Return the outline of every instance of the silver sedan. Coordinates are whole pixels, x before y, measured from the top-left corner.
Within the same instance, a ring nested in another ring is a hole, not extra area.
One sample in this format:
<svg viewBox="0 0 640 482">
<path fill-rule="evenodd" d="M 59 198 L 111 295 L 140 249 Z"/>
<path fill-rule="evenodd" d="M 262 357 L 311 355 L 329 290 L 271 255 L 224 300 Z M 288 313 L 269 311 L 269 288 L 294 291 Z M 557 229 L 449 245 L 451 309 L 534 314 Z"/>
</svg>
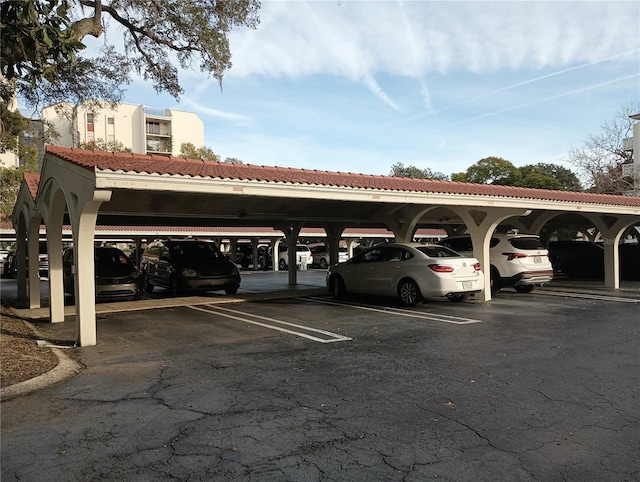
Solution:
<svg viewBox="0 0 640 482">
<path fill-rule="evenodd" d="M 476 258 L 466 257 L 444 246 L 415 243 L 383 243 L 366 249 L 348 261 L 332 266 L 327 273 L 326 283 L 331 293 L 338 298 L 344 297 L 347 292 L 398 297 L 403 305 L 412 306 L 428 297 L 446 297 L 452 301 L 463 301 L 472 293 L 484 290 L 484 277 L 479 263 Z"/>
</svg>

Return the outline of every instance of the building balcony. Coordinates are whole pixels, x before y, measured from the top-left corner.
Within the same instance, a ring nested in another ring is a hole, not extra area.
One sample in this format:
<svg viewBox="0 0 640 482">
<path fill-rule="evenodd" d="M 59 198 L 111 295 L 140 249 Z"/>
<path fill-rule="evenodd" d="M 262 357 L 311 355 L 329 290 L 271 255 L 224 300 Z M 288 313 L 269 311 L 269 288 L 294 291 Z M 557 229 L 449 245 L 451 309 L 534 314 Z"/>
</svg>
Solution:
<svg viewBox="0 0 640 482">
<path fill-rule="evenodd" d="M 624 138 L 622 142 L 622 150 L 625 151 L 633 151 L 633 138 Z"/>
<path fill-rule="evenodd" d="M 634 177 L 639 170 L 637 165 L 634 163 L 629 163 L 627 164 L 623 164 L 622 167 L 622 175 L 625 177 Z"/>
<path fill-rule="evenodd" d="M 170 155 L 172 152 L 172 144 L 170 139 L 161 139 L 147 138 L 146 145 L 146 150 L 148 154 L 165 154 Z"/>
</svg>

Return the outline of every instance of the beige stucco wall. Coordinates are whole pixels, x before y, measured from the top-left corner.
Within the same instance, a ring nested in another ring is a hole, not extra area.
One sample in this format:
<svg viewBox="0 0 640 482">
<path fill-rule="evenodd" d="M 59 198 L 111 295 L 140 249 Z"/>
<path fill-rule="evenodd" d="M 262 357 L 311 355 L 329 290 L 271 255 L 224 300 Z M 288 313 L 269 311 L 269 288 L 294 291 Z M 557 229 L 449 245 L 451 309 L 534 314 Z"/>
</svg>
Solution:
<svg viewBox="0 0 640 482">
<path fill-rule="evenodd" d="M 103 109 L 94 114 L 94 140 L 102 139 L 108 142 L 110 130 L 113 129 L 116 141 L 131 149 L 135 153 L 146 154 L 146 131 L 144 106 L 122 103 L 114 109 Z M 167 110 L 171 124 L 172 142 L 172 155 L 179 156 L 181 143 L 191 142 L 197 148 L 204 147 L 204 125 L 201 119 L 194 113 L 168 109 Z M 53 125 L 61 137 L 52 144 L 70 148 L 74 145 L 70 121 L 60 116 L 53 105 L 43 108 L 41 117 Z M 87 124 L 86 120 L 87 108 L 79 106 L 75 128 L 78 143 L 87 143 Z M 110 116 L 114 118 L 113 128 L 109 127 L 108 120 Z M 64 104 L 66 108 L 71 108 L 71 104 Z"/>
<path fill-rule="evenodd" d="M 204 125 L 201 119 L 195 113 L 173 110 L 169 110 L 171 114 L 172 132 L 172 153 L 175 157 L 180 155 L 180 148 L 182 143 L 191 143 L 197 148 L 204 147 Z"/>
</svg>

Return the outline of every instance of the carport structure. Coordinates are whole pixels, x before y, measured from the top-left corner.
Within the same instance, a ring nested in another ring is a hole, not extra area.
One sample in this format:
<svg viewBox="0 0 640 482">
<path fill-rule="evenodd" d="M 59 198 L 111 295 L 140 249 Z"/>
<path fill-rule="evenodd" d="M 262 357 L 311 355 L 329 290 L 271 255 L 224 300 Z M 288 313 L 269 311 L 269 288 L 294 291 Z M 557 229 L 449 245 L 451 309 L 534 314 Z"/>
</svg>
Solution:
<svg viewBox="0 0 640 482">
<path fill-rule="evenodd" d="M 618 242 L 627 229 L 640 223 L 640 198 L 370 175 L 226 163 L 133 154 L 82 150 L 48 146 L 40 176 L 26 175 L 11 219 L 17 234 L 19 297 L 25 298 L 28 292 L 30 307 L 40 307 L 40 294 L 37 276 L 26 277 L 27 253 L 29 273 L 37 273 L 38 232 L 42 221 L 46 227 L 49 258 L 50 322 L 64 322 L 64 298 L 62 278 L 62 223 L 71 224 L 75 251 L 76 344 L 87 346 L 96 345 L 96 323 L 93 248 L 96 225 L 151 226 L 159 224 L 181 226 L 238 226 L 271 227 L 281 230 L 287 239 L 289 258 L 289 284 L 296 284 L 295 244 L 302 227 L 321 227 L 326 231 L 331 260 L 337 260 L 340 236 L 346 227 L 388 228 L 399 242 L 410 241 L 418 227 L 437 227 L 446 229 L 449 234 L 468 232 L 472 238 L 475 256 L 483 266 L 489 266 L 489 243 L 491 235 L 498 226 L 512 226 L 523 232 L 538 234 L 555 218 L 596 228 L 605 241 L 605 285 L 616 290 L 619 286 Z M 492 295 L 487 288 L 480 298 L 489 301 Z M 489 286 L 489 270 L 484 269 L 485 286 Z"/>
</svg>

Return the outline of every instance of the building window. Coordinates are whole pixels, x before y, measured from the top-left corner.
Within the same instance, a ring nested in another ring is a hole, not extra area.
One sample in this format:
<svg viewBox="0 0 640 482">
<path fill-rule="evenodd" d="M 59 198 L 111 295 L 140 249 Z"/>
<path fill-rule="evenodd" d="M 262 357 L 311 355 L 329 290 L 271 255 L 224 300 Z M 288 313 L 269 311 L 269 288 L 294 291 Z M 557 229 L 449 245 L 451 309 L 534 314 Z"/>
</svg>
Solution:
<svg viewBox="0 0 640 482">
<path fill-rule="evenodd" d="M 114 117 L 108 117 L 107 120 L 107 124 L 110 125 L 114 125 L 115 122 Z"/>
<path fill-rule="evenodd" d="M 148 121 L 147 124 L 147 133 L 150 134 L 160 135 L 160 123 L 158 122 Z"/>
</svg>

